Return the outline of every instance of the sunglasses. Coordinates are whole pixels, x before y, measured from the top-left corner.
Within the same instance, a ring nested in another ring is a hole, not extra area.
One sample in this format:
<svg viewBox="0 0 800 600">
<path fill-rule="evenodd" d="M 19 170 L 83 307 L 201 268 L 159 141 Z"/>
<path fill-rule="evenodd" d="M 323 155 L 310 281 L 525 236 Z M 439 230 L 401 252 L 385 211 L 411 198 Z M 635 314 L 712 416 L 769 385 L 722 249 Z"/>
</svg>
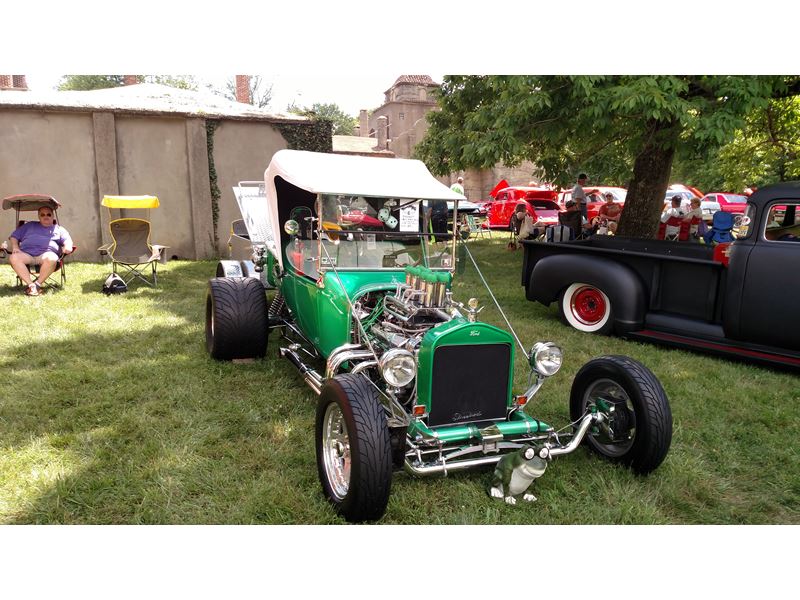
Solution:
<svg viewBox="0 0 800 600">
<path fill-rule="evenodd" d="M 42 213 L 38 216 L 43 217 L 51 217 L 54 215 L 51 213 Z"/>
</svg>

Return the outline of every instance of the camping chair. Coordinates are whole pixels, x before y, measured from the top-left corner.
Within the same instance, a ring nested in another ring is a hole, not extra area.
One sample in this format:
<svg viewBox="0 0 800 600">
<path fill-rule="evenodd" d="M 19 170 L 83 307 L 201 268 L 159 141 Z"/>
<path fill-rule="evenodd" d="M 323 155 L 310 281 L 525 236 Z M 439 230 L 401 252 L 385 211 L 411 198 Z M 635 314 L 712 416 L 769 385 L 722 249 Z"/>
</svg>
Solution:
<svg viewBox="0 0 800 600">
<path fill-rule="evenodd" d="M 48 207 L 53 211 L 54 219 L 54 224 L 59 224 L 58 209 L 61 205 L 54 197 L 48 195 L 32 194 L 23 194 L 4 198 L 2 204 L 4 210 L 15 208 L 15 218 L 16 228 L 24 225 L 28 220 L 20 218 L 22 212 L 36 212 L 43 207 Z M 39 282 L 40 265 L 28 265 L 28 269 L 33 276 L 33 280 L 45 287 L 52 289 L 62 289 L 66 283 L 66 273 L 65 258 L 76 250 L 75 245 L 70 252 L 61 252 L 54 271 L 44 282 Z M 16 286 L 23 286 L 22 280 L 16 275 Z M 8 251 L 2 250 L 3 255 Z"/>
<path fill-rule="evenodd" d="M 731 232 L 734 225 L 734 217 L 731 213 L 727 213 L 722 211 L 716 211 L 712 218 L 712 228 L 707 231 L 703 238 L 706 244 L 714 244 L 731 242 L 735 239 Z"/>
<path fill-rule="evenodd" d="M 157 265 L 161 258 L 161 248 L 152 246 L 150 242 L 150 223 L 146 220 L 135 218 L 123 218 L 115 220 L 110 223 L 111 236 L 113 241 L 107 249 L 112 261 L 112 271 L 121 275 L 127 285 L 133 280 L 138 279 L 151 286 L 157 286 Z M 150 280 L 145 272 L 150 267 Z M 117 273 L 120 266 L 124 273 Z"/>
<path fill-rule="evenodd" d="M 478 235 L 482 238 L 487 233 L 491 239 L 491 230 L 483 227 L 483 222 L 478 220 L 473 214 L 463 214 L 464 221 L 468 227 L 471 234 L 475 236 L 476 240 Z"/>
<path fill-rule="evenodd" d="M 681 233 L 680 229 L 684 223 L 682 217 L 673 216 L 668 218 L 668 221 L 660 223 L 657 238 L 668 241 L 680 241 Z M 667 234 L 668 228 L 674 228 L 680 228 L 676 231 L 673 229 Z M 687 238 L 688 240 L 688 222 L 687 224 Z"/>
<path fill-rule="evenodd" d="M 110 220 L 109 227 L 112 241 L 98 249 L 102 255 L 109 255 L 112 261 L 112 272 L 120 275 L 127 285 L 136 278 L 152 287 L 157 287 L 157 265 L 162 259 L 162 254 L 168 246 L 157 245 L 150 242 L 151 225 L 148 219 L 126 217 Z M 155 208 L 159 206 L 158 198 L 154 196 L 104 196 L 102 204 L 110 209 L 144 209 Z M 122 273 L 117 272 L 122 268 Z"/>
<path fill-rule="evenodd" d="M 558 218 L 559 220 L 559 224 L 568 227 L 572 232 L 572 239 L 584 239 L 588 236 L 583 226 L 583 219 L 582 214 L 578 211 L 565 211 L 563 212 L 559 212 Z"/>
</svg>

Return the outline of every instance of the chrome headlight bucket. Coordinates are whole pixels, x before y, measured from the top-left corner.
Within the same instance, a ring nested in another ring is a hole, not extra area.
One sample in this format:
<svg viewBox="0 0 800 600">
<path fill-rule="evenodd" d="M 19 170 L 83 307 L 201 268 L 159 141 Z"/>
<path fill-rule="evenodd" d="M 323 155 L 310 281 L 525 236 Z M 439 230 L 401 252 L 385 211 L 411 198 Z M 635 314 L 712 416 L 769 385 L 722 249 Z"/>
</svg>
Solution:
<svg viewBox="0 0 800 600">
<path fill-rule="evenodd" d="M 413 381 L 416 376 L 417 370 L 416 360 L 413 354 L 406 350 L 396 348 L 386 352 L 381 358 L 379 362 L 379 369 L 385 381 L 392 387 L 404 387 Z"/>
<path fill-rule="evenodd" d="M 533 347 L 530 353 L 530 365 L 533 370 L 542 375 L 548 377 L 553 375 L 561 368 L 563 357 L 562 349 L 552 342 L 538 342 Z"/>
</svg>

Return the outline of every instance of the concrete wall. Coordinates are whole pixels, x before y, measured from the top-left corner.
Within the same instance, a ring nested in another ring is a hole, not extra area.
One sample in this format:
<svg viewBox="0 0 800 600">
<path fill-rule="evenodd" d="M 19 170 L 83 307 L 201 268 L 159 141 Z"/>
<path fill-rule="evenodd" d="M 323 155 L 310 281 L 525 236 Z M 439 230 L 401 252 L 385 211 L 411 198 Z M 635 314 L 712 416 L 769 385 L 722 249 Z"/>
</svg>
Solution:
<svg viewBox="0 0 800 600">
<path fill-rule="evenodd" d="M 58 216 L 79 247 L 73 260 L 95 262 L 102 259 L 96 249 L 108 239 L 109 211 L 99 205 L 104 194 L 140 195 L 151 194 L 158 196 L 162 206 L 150 211 L 152 242 L 170 246 L 169 256 L 192 259 L 216 256 L 218 248 L 214 246 L 206 128 L 205 119 L 180 116 L 136 116 L 103 112 L 85 112 L 0 109 L 0 198 L 21 193 L 51 194 L 63 204 Z M 229 223 L 239 215 L 231 187 L 241 180 L 260 180 L 274 152 L 287 146 L 276 127 L 264 121 L 223 120 L 215 131 L 214 158 L 220 192 L 219 253 L 226 254 Z M 0 211 L 0 238 L 6 239 L 15 227 L 13 211 Z M 111 219 L 121 215 L 115 210 Z M 130 210 L 127 216 L 137 216 Z"/>
<path fill-rule="evenodd" d="M 63 207 L 58 213 L 59 219 L 70 231 L 79 247 L 75 260 L 95 260 L 98 241 L 99 223 L 93 139 L 93 123 L 91 114 L 49 113 L 26 111 L 0 111 L 0 197 L 26 193 L 50 194 L 62 203 Z M 0 238 L 6 239 L 15 227 L 13 210 L 1 210 L 0 215 Z M 36 213 L 28 213 L 27 220 L 36 220 Z"/>
<path fill-rule="evenodd" d="M 274 127 L 266 123 L 231 121 L 222 121 L 214 133 L 214 161 L 217 174 L 217 183 L 220 190 L 218 230 L 219 243 L 218 252 L 220 256 L 227 256 L 228 250 L 227 243 L 229 236 L 231 221 L 242 218 L 232 190 L 240 181 L 263 181 L 265 171 L 274 153 L 281 149 L 287 148 L 286 142 Z"/>
</svg>

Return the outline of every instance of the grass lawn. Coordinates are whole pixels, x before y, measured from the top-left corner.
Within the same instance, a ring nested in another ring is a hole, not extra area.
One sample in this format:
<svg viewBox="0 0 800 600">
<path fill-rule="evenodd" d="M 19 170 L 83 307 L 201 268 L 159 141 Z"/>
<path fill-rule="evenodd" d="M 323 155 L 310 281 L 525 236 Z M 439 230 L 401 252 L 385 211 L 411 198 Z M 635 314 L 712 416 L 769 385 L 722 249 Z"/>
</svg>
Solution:
<svg viewBox="0 0 800 600">
<path fill-rule="evenodd" d="M 0 517 L 1 523 L 158 524 L 313 524 L 342 523 L 323 499 L 316 472 L 313 424 L 315 397 L 290 364 L 277 358 L 278 337 L 271 336 L 267 359 L 247 365 L 211 361 L 204 348 L 204 312 L 206 281 L 214 272 L 216 263 L 175 261 L 164 265 L 157 290 L 135 285 L 126 295 L 107 297 L 99 293 L 109 265 L 72 263 L 66 289 L 30 299 L 13 287 L 13 273 L 7 264 L 0 265 L 0 299 L 4 308 L 0 328 Z M 800 376 L 692 353 L 575 332 L 559 322 L 555 305 L 548 308 L 526 301 L 519 282 L 522 252 L 507 252 L 499 236 L 493 241 L 469 242 L 488 280 L 526 347 L 539 340 L 557 341 L 565 351 L 565 365 L 525 410 L 559 428 L 568 422 L 567 400 L 572 377 L 586 360 L 604 354 L 627 354 L 655 371 L 670 398 L 674 419 L 673 445 L 662 467 L 644 478 L 592 456 L 584 449 L 556 460 L 534 487 L 538 502 L 510 507 L 486 495 L 491 471 L 460 473 L 445 478 L 419 479 L 396 473 L 384 524 L 800 524 L 800 456 L 796 441 L 800 435 Z M 476 295 L 486 306 L 482 318 L 503 325 L 471 266 L 453 285 L 459 301 Z M 524 388 L 528 369 L 518 351 L 515 391 Z"/>
</svg>

